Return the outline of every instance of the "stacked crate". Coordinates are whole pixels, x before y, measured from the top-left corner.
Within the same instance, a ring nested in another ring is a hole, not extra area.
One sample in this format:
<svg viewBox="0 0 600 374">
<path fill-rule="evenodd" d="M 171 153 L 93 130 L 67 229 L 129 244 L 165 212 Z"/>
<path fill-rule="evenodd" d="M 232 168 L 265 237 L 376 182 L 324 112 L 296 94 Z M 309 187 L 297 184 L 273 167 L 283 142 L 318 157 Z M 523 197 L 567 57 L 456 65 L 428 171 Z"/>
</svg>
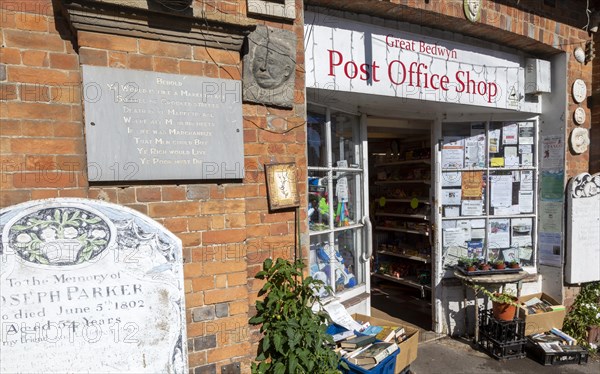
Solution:
<svg viewBox="0 0 600 374">
<path fill-rule="evenodd" d="M 526 356 L 524 348 L 526 343 L 525 334 L 525 321 L 515 317 L 512 321 L 501 321 L 493 317 L 491 310 L 481 309 L 479 312 L 479 346 L 491 356 L 499 360 L 520 359 Z"/>
</svg>

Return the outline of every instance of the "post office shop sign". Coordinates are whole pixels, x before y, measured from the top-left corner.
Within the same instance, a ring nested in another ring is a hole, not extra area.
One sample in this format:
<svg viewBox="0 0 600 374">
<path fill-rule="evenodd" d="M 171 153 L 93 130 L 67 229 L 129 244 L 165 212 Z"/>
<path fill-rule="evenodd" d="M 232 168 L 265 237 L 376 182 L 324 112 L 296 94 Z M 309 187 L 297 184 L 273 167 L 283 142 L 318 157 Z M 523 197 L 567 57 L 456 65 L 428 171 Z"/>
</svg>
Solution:
<svg viewBox="0 0 600 374">
<path fill-rule="evenodd" d="M 452 103 L 518 110 L 524 98 L 524 61 L 521 57 L 498 51 L 483 49 L 468 45 L 414 34 L 398 30 L 307 12 L 305 18 L 306 86 L 316 88 Z"/>
<path fill-rule="evenodd" d="M 182 180 L 204 179 L 242 179 L 244 174 L 241 85 L 240 81 L 91 66 L 83 66 L 83 83 L 88 177 L 90 181 Z"/>
</svg>

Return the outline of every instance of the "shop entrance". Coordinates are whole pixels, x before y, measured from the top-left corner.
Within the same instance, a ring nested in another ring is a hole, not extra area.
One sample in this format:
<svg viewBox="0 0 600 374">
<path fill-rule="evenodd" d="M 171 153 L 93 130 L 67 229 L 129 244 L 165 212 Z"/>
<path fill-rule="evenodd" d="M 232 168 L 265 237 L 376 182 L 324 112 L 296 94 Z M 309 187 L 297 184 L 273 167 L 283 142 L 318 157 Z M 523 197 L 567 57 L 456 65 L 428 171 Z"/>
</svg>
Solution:
<svg viewBox="0 0 600 374">
<path fill-rule="evenodd" d="M 433 248 L 432 205 L 433 201 L 432 176 L 436 174 L 432 161 L 431 142 L 433 121 L 429 120 L 367 116 L 367 129 L 369 164 L 369 188 L 370 214 L 373 225 L 373 257 L 372 261 L 371 306 L 376 310 L 429 330 L 432 326 L 432 268 Z"/>
</svg>

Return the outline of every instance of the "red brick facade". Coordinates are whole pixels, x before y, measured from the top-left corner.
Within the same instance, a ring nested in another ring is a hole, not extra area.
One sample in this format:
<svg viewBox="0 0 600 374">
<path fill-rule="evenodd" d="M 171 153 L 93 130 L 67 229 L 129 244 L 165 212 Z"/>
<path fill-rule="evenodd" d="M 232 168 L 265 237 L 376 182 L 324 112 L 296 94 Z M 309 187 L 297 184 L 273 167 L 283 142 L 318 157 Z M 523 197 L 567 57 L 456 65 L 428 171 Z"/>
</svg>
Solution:
<svg viewBox="0 0 600 374">
<path fill-rule="evenodd" d="M 81 85 L 81 65 L 103 66 L 227 79 L 241 79 L 242 63 L 238 52 L 100 33 L 78 32 L 75 36 L 61 14 L 59 1 L 41 0 L 20 2 L 3 1 L 1 10 L 0 95 L 1 134 L 0 139 L 0 206 L 4 207 L 33 199 L 60 197 L 81 197 L 104 200 L 130 207 L 148 215 L 164 225 L 183 241 L 185 262 L 185 283 L 190 372 L 219 372 L 222 365 L 241 361 L 241 372 L 247 372 L 256 352 L 257 331 L 247 325 L 260 285 L 252 279 L 265 257 L 291 256 L 295 240 L 295 212 L 269 212 L 267 207 L 264 163 L 293 162 L 298 165 L 302 207 L 306 205 L 306 149 L 302 1 L 296 0 L 296 19 L 293 23 L 253 19 L 257 23 L 294 31 L 298 37 L 294 108 L 287 110 L 253 104 L 243 104 L 245 177 L 241 183 L 182 183 L 93 184 L 87 180 Z M 541 1 L 483 1 L 482 19 L 475 24 L 465 20 L 461 0 L 420 1 L 368 1 L 324 0 L 305 3 L 426 25 L 472 36 L 513 47 L 541 58 L 562 51 L 572 56 L 572 50 L 590 39 L 581 26 L 585 24 L 585 1 L 556 1 L 556 7 L 547 6 Z M 584 100 L 588 120 L 582 127 L 596 126 L 591 137 L 594 156 L 566 153 L 568 177 L 586 171 L 599 171 L 598 122 L 600 114 L 591 112 Z M 238 17 L 246 17 L 246 0 L 214 0 L 194 3 Z M 576 77 L 584 79 L 591 91 L 592 64 L 582 65 L 569 57 L 568 88 Z M 302 235 L 308 232 L 305 214 L 300 217 Z M 570 110 L 566 138 L 574 125 Z M 213 317 L 193 319 L 194 311 Z M 577 106 L 569 95 L 569 110 Z"/>
</svg>

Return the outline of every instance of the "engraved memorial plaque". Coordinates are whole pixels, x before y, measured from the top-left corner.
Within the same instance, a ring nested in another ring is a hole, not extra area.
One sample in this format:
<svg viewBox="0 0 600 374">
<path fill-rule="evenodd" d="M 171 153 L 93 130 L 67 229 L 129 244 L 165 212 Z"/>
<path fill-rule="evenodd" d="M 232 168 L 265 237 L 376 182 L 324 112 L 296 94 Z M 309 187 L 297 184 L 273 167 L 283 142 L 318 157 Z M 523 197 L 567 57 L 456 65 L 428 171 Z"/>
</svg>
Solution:
<svg viewBox="0 0 600 374">
<path fill-rule="evenodd" d="M 89 181 L 228 179 L 242 179 L 244 175 L 241 81 L 90 66 L 83 66 L 83 83 L 88 174 Z"/>
<path fill-rule="evenodd" d="M 51 199 L 28 202 L 0 210 L 0 228 L 2 235 L 0 251 L 0 288 L 2 332 L 0 355 L 0 372 L 13 373 L 19 372 L 70 373 L 96 372 L 111 373 L 187 373 L 187 353 L 181 240 L 150 218 L 128 208 L 96 200 L 76 199 Z"/>
</svg>

